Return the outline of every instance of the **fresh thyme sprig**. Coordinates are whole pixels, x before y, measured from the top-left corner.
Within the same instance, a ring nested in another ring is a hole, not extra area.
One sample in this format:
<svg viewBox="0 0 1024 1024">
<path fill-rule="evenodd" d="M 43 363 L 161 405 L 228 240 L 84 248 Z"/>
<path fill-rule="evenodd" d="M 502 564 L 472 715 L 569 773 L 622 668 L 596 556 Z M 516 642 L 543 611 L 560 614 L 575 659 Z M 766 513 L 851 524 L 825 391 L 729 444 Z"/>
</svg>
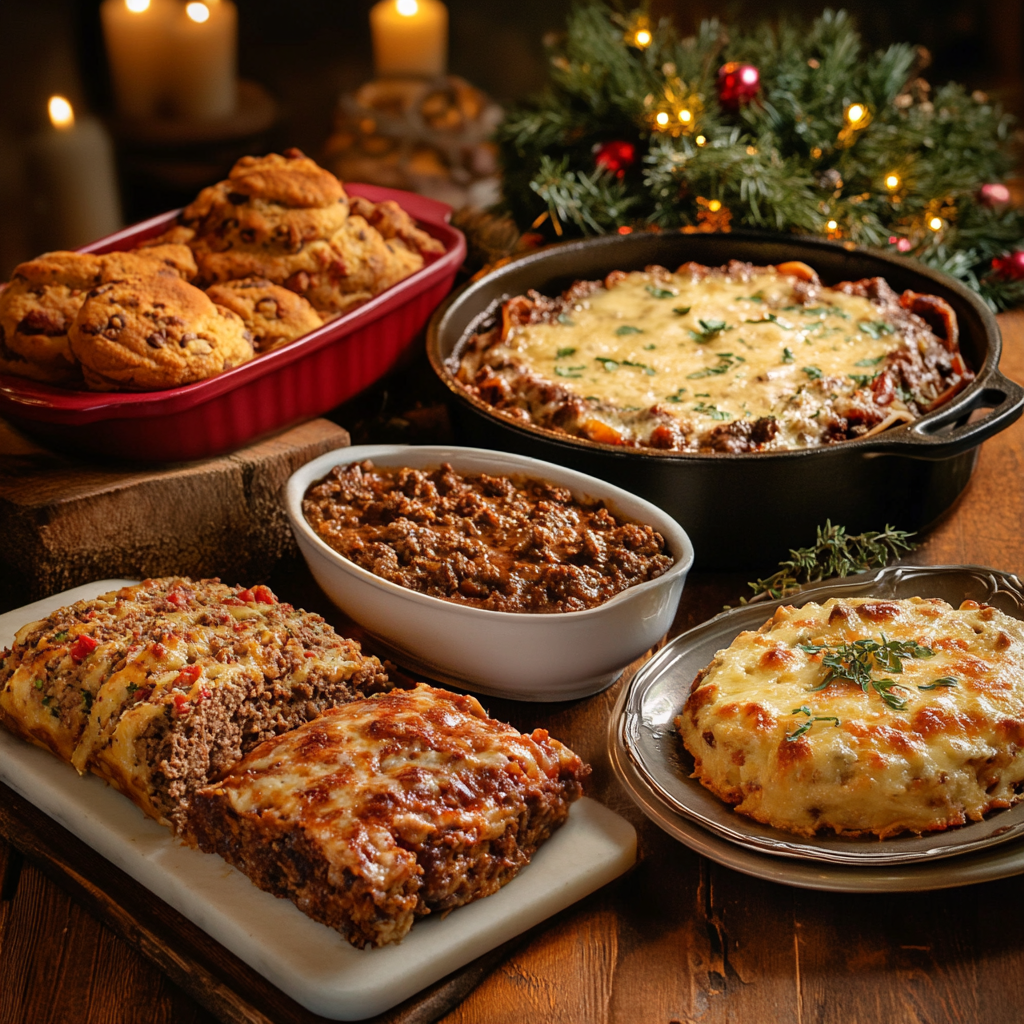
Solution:
<svg viewBox="0 0 1024 1024">
<path fill-rule="evenodd" d="M 791 714 L 802 714 L 808 716 L 808 719 L 791 732 L 787 733 L 785 737 L 787 741 L 794 741 L 809 731 L 815 722 L 832 722 L 834 727 L 840 726 L 840 718 L 833 716 L 817 716 L 812 714 L 811 709 L 805 705 L 791 711 Z"/>
<path fill-rule="evenodd" d="M 825 652 L 820 664 L 829 670 L 823 680 L 808 692 L 822 691 L 834 681 L 853 682 L 867 694 L 873 689 L 890 709 L 900 711 L 907 709 L 907 701 L 894 691 L 900 690 L 908 693 L 908 688 L 890 679 L 876 679 L 871 675 L 874 669 L 902 675 L 904 658 L 929 658 L 935 655 L 931 648 L 909 641 L 887 640 L 883 633 L 881 642 L 870 639 L 861 639 L 851 643 L 831 644 L 799 644 L 800 649 L 810 654 Z"/>
<path fill-rule="evenodd" d="M 849 536 L 844 526 L 833 526 L 828 519 L 823 527 L 818 526 L 816 543 L 808 548 L 790 549 L 791 558 L 779 563 L 779 569 L 772 575 L 748 584 L 756 595 L 763 593 L 774 599 L 785 597 L 803 585 L 828 579 L 858 574 L 883 567 L 916 547 L 909 539 L 915 535 L 887 525 L 883 531 L 871 531 Z"/>
</svg>

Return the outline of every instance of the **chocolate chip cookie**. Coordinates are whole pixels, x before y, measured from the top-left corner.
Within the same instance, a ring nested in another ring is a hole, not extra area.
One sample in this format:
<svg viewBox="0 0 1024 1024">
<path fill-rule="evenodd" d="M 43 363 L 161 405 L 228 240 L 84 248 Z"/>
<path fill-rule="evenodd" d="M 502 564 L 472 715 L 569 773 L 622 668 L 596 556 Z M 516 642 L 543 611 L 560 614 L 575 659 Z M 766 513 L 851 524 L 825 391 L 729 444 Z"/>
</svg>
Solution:
<svg viewBox="0 0 1024 1024">
<path fill-rule="evenodd" d="M 253 336 L 257 354 L 263 354 L 283 346 L 322 325 L 323 321 L 306 299 L 290 290 L 264 279 L 251 278 L 214 285 L 207 290 L 207 295 L 216 303 L 237 313 Z"/>
</svg>

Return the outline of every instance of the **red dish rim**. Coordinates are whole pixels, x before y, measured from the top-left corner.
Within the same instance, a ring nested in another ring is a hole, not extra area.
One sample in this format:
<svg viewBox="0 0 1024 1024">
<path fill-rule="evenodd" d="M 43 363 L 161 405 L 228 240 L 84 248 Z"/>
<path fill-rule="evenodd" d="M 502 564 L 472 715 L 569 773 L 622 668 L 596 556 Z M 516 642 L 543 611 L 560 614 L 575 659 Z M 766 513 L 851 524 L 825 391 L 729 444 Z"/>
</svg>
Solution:
<svg viewBox="0 0 1024 1024">
<path fill-rule="evenodd" d="M 213 377 L 168 390 L 141 392 L 94 392 L 64 389 L 8 374 L 0 374 L 0 412 L 5 404 L 12 414 L 36 420 L 82 424 L 102 420 L 164 416 L 184 412 L 209 401 L 241 385 L 252 382 L 304 358 L 377 320 L 387 308 L 403 304 L 433 285 L 440 272 L 457 269 L 465 260 L 466 244 L 461 232 L 449 225 L 451 206 L 413 193 L 368 184 L 346 183 L 347 192 L 378 202 L 394 199 L 423 229 L 446 245 L 444 254 L 425 256 L 425 266 L 351 312 L 328 322 L 291 344 Z M 120 250 L 126 241 L 135 245 L 162 232 L 176 220 L 180 210 L 173 210 L 130 226 L 76 250 L 83 253 L 102 253 Z"/>
</svg>

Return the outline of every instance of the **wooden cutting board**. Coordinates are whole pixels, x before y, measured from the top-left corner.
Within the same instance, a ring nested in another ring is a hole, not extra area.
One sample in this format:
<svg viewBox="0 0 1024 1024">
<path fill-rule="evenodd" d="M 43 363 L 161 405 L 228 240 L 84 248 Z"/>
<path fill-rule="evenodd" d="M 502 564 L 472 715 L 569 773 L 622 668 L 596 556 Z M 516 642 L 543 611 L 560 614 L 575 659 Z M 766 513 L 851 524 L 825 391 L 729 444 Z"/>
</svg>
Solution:
<svg viewBox="0 0 1024 1024">
<path fill-rule="evenodd" d="M 219 576 L 227 582 L 253 584 L 266 576 L 283 557 L 298 555 L 278 494 L 290 474 L 302 464 L 323 453 L 349 444 L 348 432 L 326 419 L 315 419 L 221 457 L 185 464 L 149 468 L 93 463 L 48 451 L 0 419 L 0 580 L 0 611 L 103 577 L 138 577 L 180 574 L 201 577 Z"/>
</svg>

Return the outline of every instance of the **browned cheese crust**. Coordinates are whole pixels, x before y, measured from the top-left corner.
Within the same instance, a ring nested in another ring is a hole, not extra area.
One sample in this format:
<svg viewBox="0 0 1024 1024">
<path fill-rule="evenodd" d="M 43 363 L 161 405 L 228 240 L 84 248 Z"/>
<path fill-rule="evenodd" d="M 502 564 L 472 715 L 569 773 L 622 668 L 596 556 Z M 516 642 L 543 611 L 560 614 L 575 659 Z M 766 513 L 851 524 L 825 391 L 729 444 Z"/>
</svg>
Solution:
<svg viewBox="0 0 1024 1024">
<path fill-rule="evenodd" d="M 256 749 L 220 780 L 197 793 L 191 807 L 190 829 L 202 850 L 218 853 L 263 889 L 293 901 L 305 914 L 334 928 L 357 947 L 377 946 L 403 939 L 418 916 L 445 911 L 493 893 L 515 876 L 545 839 L 564 821 L 590 770 L 577 755 L 539 729 L 528 736 L 488 717 L 476 699 L 420 685 L 411 691 L 394 691 L 329 711 L 316 720 Z"/>
<path fill-rule="evenodd" d="M 222 585 L 217 581 L 171 577 L 151 580 L 62 608 L 20 630 L 12 649 L 0 651 L 0 720 L 13 733 L 110 782 L 154 818 L 179 830 L 191 792 L 264 740 L 317 716 L 325 709 L 389 686 L 380 661 L 363 655 L 357 642 L 339 636 L 319 617 L 279 603 L 266 586 L 247 589 Z"/>
<path fill-rule="evenodd" d="M 614 271 L 602 281 L 578 281 L 559 297 L 530 292 L 504 301 L 498 324 L 471 337 L 458 353 L 457 380 L 471 394 L 504 416 L 560 433 L 628 448 L 735 453 L 828 445 L 865 436 L 912 421 L 949 400 L 974 378 L 960 354 L 956 314 L 942 298 L 907 291 L 898 296 L 881 277 L 824 287 L 813 270 L 800 262 L 765 268 L 735 261 L 719 269 L 687 262 L 673 273 L 655 265 L 634 273 Z"/>
</svg>

